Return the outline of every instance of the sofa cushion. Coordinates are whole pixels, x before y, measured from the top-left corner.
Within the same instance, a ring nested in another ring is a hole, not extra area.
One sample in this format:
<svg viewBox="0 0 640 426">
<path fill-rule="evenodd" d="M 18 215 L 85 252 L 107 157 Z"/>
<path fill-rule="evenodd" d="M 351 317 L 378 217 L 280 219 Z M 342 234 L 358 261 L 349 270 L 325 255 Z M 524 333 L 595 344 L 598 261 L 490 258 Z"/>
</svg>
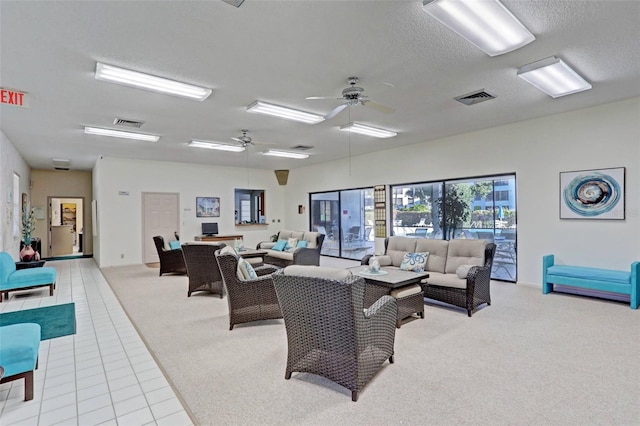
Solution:
<svg viewBox="0 0 640 426">
<path fill-rule="evenodd" d="M 303 265 L 291 265 L 284 268 L 283 273 L 286 275 L 292 275 L 323 278 L 338 281 L 342 281 L 352 275 L 351 271 L 346 269 L 326 267 Z"/>
<path fill-rule="evenodd" d="M 449 240 L 449 246 L 445 272 L 455 275 L 458 266 L 463 265 L 484 266 L 484 253 L 487 242 L 483 240 L 461 239 Z"/>
<path fill-rule="evenodd" d="M 416 294 L 422 292 L 422 289 L 418 284 L 414 285 L 403 287 L 399 289 L 395 289 L 391 290 L 390 295 L 395 298 L 401 298 Z"/>
<path fill-rule="evenodd" d="M 252 265 L 243 258 L 238 258 L 237 275 L 239 279 L 250 280 L 257 279 L 257 275 Z"/>
<path fill-rule="evenodd" d="M 296 238 L 288 238 L 286 243 L 285 250 L 291 249 L 295 249 L 297 245 L 298 241 L 298 239 Z"/>
<path fill-rule="evenodd" d="M 305 232 L 303 237 L 302 239 L 307 242 L 307 248 L 316 248 L 318 247 L 318 243 L 317 243 L 320 233 L 318 232 Z"/>
<path fill-rule="evenodd" d="M 172 250 L 179 249 L 181 248 L 181 244 L 180 241 L 170 241 L 169 244 L 170 249 Z"/>
<path fill-rule="evenodd" d="M 271 250 L 280 252 L 284 250 L 287 244 L 287 240 L 281 239 L 275 243 L 275 244 L 271 249 Z"/>
<path fill-rule="evenodd" d="M 471 268 L 476 265 L 460 265 L 456 270 L 456 275 L 461 279 L 466 279 L 467 276 L 470 268 Z"/>
<path fill-rule="evenodd" d="M 392 265 L 398 267 L 402 264 L 405 254 L 411 252 L 415 252 L 416 243 L 416 239 L 412 238 L 396 236 L 389 237 L 387 249 L 386 254 L 390 257 L 392 261 Z"/>
<path fill-rule="evenodd" d="M 449 241 L 443 240 L 426 239 L 422 238 L 417 240 L 416 247 L 416 252 L 429 252 L 429 256 L 425 268 L 426 271 L 444 273 L 445 269 L 449 245 Z"/>
<path fill-rule="evenodd" d="M 380 256 L 376 256 L 374 257 L 378 260 L 379 264 L 381 267 L 392 266 L 392 260 L 390 256 L 386 255 L 382 255 Z M 371 261 L 371 260 L 373 257 L 369 259 L 369 264 Z"/>
<path fill-rule="evenodd" d="M 420 272 L 424 271 L 425 266 L 429 253 L 427 252 L 420 253 L 406 253 L 400 266 L 400 269 L 408 271 Z"/>
<path fill-rule="evenodd" d="M 31 286 L 51 283 L 52 284 L 56 282 L 56 269 L 53 267 L 46 267 L 45 267 L 17 270 L 9 276 L 7 282 L 4 284 L 0 284 L 0 290 L 16 288 L 30 287 Z"/>
<path fill-rule="evenodd" d="M 454 273 L 443 274 L 435 272 L 430 272 L 430 276 L 427 280 L 427 285 L 435 285 L 447 287 L 466 289 L 467 283 L 466 279 L 461 279 Z"/>
<path fill-rule="evenodd" d="M 269 256 L 275 258 L 293 261 L 293 252 L 277 251 L 271 250 L 267 250 L 267 256 Z"/>
</svg>

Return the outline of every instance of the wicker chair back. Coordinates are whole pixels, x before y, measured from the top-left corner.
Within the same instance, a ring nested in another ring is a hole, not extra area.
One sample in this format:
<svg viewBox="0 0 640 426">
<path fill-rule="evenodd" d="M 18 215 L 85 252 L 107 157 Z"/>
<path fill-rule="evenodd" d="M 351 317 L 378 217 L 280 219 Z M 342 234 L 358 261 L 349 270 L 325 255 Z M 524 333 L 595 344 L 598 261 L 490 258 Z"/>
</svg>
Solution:
<svg viewBox="0 0 640 426">
<path fill-rule="evenodd" d="M 187 244 L 182 246 L 182 250 L 189 280 L 188 297 L 194 292 L 199 291 L 206 291 L 210 293 L 218 294 L 222 299 L 223 295 L 223 283 L 221 274 L 215 256 L 215 252 L 225 246 L 224 242 L 219 244 Z"/>
</svg>

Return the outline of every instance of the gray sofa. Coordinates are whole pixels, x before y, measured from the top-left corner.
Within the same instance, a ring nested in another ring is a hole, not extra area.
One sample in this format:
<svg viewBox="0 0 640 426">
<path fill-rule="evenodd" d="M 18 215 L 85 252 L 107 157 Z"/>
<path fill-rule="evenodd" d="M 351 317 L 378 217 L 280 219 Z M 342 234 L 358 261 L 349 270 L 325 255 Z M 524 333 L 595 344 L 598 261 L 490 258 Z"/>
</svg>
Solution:
<svg viewBox="0 0 640 426">
<path fill-rule="evenodd" d="M 483 240 L 468 239 L 442 240 L 396 236 L 385 239 L 385 255 L 376 257 L 382 268 L 399 268 L 406 253 L 429 253 L 424 270 L 429 273 L 429 278 L 421 284 L 425 297 L 465 308 L 470 318 L 473 310 L 484 303 L 491 304 L 490 293 L 490 277 L 492 264 L 496 246 Z M 362 260 L 362 265 L 368 265 L 372 255 L 367 255 Z"/>
<path fill-rule="evenodd" d="M 281 230 L 278 234 L 277 240 L 287 240 L 291 238 L 307 242 L 307 247 L 297 247 L 284 251 L 272 250 L 277 242 L 265 241 L 258 243 L 257 249 L 266 251 L 267 253 L 264 257 L 264 262 L 268 264 L 284 267 L 291 265 L 312 265 L 319 266 L 320 260 L 320 254 L 325 236 L 318 232 L 304 231 Z"/>
</svg>

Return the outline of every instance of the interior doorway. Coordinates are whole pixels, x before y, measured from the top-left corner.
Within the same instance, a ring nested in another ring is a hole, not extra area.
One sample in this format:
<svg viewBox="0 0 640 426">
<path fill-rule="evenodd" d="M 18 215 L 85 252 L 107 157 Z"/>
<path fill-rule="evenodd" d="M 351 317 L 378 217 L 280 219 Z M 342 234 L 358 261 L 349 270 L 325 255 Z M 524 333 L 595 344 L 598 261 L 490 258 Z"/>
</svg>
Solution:
<svg viewBox="0 0 640 426">
<path fill-rule="evenodd" d="M 49 197 L 49 230 L 48 234 L 49 252 L 49 257 L 82 256 L 84 247 L 84 198 L 70 197 L 53 197 Z"/>
</svg>

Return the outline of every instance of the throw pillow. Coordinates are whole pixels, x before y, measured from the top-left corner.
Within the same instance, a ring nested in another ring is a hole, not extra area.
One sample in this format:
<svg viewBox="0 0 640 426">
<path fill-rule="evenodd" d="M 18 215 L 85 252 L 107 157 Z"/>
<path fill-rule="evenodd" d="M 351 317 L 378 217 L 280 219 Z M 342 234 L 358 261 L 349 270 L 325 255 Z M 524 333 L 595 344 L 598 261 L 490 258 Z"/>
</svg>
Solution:
<svg viewBox="0 0 640 426">
<path fill-rule="evenodd" d="M 287 241 L 287 243 L 285 249 L 294 248 L 296 248 L 298 241 L 298 239 L 296 238 L 289 238 Z"/>
<path fill-rule="evenodd" d="M 308 246 L 308 242 L 305 240 L 301 240 L 300 242 L 299 240 L 296 247 L 299 248 L 306 248 Z"/>
<path fill-rule="evenodd" d="M 286 240 L 278 240 L 274 246 L 273 245 L 272 250 L 278 251 L 282 251 L 285 249 L 287 242 Z"/>
<path fill-rule="evenodd" d="M 239 257 L 238 261 L 238 265 L 237 274 L 240 279 L 248 280 L 257 279 L 257 275 L 254 269 L 251 264 L 244 259 Z"/>
<path fill-rule="evenodd" d="M 469 269 L 476 265 L 460 265 L 456 270 L 456 275 L 461 279 L 466 279 L 468 274 Z"/>
<path fill-rule="evenodd" d="M 429 253 L 427 251 L 422 253 L 406 253 L 399 268 L 402 270 L 418 272 L 424 272 L 425 267 L 426 263 Z"/>
<path fill-rule="evenodd" d="M 181 245 L 179 241 L 170 241 L 169 244 L 169 246 L 171 250 L 180 249 L 181 247 Z"/>
<path fill-rule="evenodd" d="M 237 255 L 236 251 L 235 250 L 232 246 L 226 246 L 221 249 L 220 250 L 219 254 L 221 255 L 226 254 L 230 254 Z"/>
</svg>

